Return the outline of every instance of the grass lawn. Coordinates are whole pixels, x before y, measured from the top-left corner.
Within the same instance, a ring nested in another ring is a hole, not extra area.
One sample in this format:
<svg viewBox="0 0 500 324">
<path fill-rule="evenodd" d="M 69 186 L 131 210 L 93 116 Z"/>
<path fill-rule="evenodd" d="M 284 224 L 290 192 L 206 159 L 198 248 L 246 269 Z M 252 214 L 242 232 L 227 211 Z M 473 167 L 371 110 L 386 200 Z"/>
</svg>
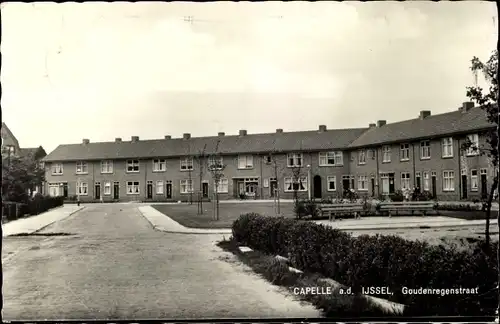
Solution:
<svg viewBox="0 0 500 324">
<path fill-rule="evenodd" d="M 240 215 L 253 212 L 263 215 L 275 216 L 274 203 L 219 203 L 219 221 L 213 220 L 214 212 L 213 207 L 213 203 L 204 201 L 203 206 L 204 211 L 202 215 L 198 215 L 198 207 L 196 203 L 190 204 L 174 204 L 152 205 L 152 207 L 171 218 L 185 227 L 198 228 L 231 228 L 232 224 Z M 285 217 L 294 218 L 293 207 L 293 203 L 289 202 L 281 202 L 281 212 Z"/>
</svg>

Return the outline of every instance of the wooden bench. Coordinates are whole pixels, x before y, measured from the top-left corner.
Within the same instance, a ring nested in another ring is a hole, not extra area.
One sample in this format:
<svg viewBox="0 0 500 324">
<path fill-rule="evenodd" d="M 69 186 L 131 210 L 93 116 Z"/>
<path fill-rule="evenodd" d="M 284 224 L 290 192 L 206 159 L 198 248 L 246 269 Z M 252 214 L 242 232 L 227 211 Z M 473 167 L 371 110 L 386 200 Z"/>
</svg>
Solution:
<svg viewBox="0 0 500 324">
<path fill-rule="evenodd" d="M 360 213 L 364 211 L 363 204 L 355 203 L 347 203 L 345 204 L 323 204 L 319 206 L 320 211 L 322 216 L 328 213 L 329 217 L 329 221 L 332 221 L 332 217 L 335 219 L 337 215 L 354 215 L 356 219 L 360 217 Z"/>
<path fill-rule="evenodd" d="M 425 216 L 430 211 L 435 211 L 435 203 L 432 201 L 409 201 L 407 202 L 384 202 L 380 203 L 380 212 L 384 213 L 388 213 L 390 218 L 394 212 L 397 216 L 401 212 L 411 212 L 412 216 L 416 211 Z"/>
</svg>

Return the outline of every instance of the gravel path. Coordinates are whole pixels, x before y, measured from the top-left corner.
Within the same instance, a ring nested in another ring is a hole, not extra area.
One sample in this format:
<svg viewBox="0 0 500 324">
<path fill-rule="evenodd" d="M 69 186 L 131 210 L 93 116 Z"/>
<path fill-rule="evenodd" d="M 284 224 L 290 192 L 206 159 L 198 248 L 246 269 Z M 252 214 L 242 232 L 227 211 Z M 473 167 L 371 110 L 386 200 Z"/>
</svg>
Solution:
<svg viewBox="0 0 500 324">
<path fill-rule="evenodd" d="M 4 320 L 67 319 L 143 319 L 164 318 L 169 319 L 297 317 L 309 318 L 322 316 L 310 305 L 296 301 L 240 265 L 226 261 L 230 256 L 214 245 L 224 235 L 193 235 L 171 234 L 154 231 L 148 221 L 142 217 L 134 204 L 109 205 L 89 205 L 82 211 L 44 229 L 41 234 L 60 233 L 72 234 L 67 236 L 29 237 L 15 237 L 3 238 Z"/>
</svg>

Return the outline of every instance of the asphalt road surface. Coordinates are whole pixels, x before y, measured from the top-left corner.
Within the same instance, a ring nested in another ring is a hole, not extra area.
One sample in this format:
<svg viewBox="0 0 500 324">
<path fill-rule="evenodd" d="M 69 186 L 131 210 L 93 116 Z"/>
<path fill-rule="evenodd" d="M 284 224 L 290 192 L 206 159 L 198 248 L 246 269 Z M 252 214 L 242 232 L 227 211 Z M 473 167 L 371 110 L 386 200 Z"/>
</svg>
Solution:
<svg viewBox="0 0 500 324">
<path fill-rule="evenodd" d="M 214 245 L 223 235 L 169 234 L 155 231 L 133 204 L 90 205 L 81 211 L 47 228 L 40 233 L 59 235 L 46 236 L 7 237 L 3 239 L 2 256 L 4 281 L 3 286 L 4 307 L 3 320 L 124 319 L 169 319 L 297 317 L 309 318 L 322 316 L 313 306 L 296 301 L 281 290 L 258 277 L 238 262 L 226 262 L 231 256 Z"/>
</svg>

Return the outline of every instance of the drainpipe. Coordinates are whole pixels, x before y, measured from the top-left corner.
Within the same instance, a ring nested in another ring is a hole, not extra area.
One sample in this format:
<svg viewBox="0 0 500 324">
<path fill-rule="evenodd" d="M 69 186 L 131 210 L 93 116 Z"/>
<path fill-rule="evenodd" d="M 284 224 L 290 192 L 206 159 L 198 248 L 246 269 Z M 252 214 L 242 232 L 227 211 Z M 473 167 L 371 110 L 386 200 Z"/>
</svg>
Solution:
<svg viewBox="0 0 500 324">
<path fill-rule="evenodd" d="M 457 174 L 459 178 L 459 199 L 463 198 L 462 197 L 462 185 L 463 187 L 461 169 L 462 168 L 461 163 L 462 154 L 461 149 L 460 139 L 457 139 L 458 147 L 458 172 Z"/>
<path fill-rule="evenodd" d="M 413 179 L 414 187 L 416 187 L 416 174 L 415 157 L 415 145 L 413 142 L 412 147 L 412 153 L 413 169 Z"/>
<path fill-rule="evenodd" d="M 379 178 L 380 174 L 379 169 L 379 156 L 378 147 L 377 147 L 373 150 L 375 150 L 376 166 L 376 176 L 375 174 L 376 183 L 377 197 L 376 196 L 377 200 L 379 195 L 380 196 Z"/>
<path fill-rule="evenodd" d="M 262 200 L 263 198 L 263 180 L 264 182 L 263 175 L 262 165 L 263 163 L 263 156 L 259 155 L 258 154 L 260 169 L 260 196 Z"/>
<path fill-rule="evenodd" d="M 147 194 L 147 167 L 148 163 L 146 159 L 145 166 L 145 179 L 144 183 L 145 187 L 144 196 L 144 200 L 146 200 Z"/>
</svg>

